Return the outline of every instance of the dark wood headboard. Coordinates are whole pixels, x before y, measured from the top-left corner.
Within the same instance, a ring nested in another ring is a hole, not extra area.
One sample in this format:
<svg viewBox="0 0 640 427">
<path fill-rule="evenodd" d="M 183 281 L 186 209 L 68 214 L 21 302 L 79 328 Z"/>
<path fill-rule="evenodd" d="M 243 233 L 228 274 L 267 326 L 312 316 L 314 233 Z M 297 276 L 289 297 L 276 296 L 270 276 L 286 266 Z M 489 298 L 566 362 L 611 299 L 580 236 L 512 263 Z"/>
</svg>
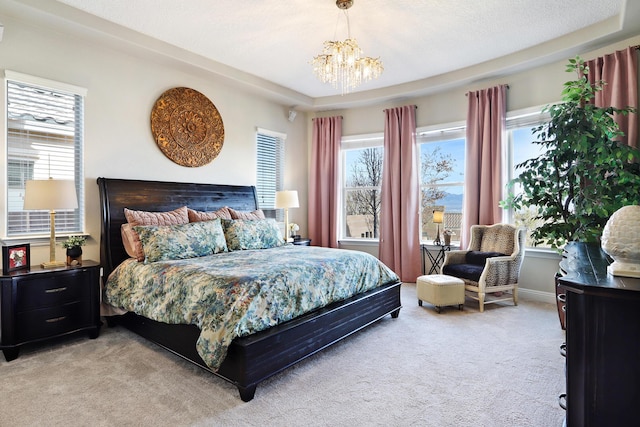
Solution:
<svg viewBox="0 0 640 427">
<path fill-rule="evenodd" d="M 255 210 L 258 206 L 255 186 L 245 186 L 187 183 L 118 179 L 105 178 L 101 177 L 97 179 L 100 195 L 102 220 L 101 228 L 100 256 L 105 278 L 109 275 L 115 267 L 128 257 L 123 246 L 121 234 L 121 225 L 125 223 L 124 208 L 156 212 L 170 211 L 185 205 L 192 209 L 202 211 L 214 211 L 222 207 L 227 206 L 237 210 Z"/>
</svg>

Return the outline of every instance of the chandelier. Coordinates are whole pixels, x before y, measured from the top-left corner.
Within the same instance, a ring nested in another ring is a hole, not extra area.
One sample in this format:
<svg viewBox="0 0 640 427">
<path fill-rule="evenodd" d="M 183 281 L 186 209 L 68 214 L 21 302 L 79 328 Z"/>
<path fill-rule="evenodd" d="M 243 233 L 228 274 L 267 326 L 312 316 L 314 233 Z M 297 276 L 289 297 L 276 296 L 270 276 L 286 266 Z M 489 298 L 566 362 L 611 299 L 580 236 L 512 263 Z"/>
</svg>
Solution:
<svg viewBox="0 0 640 427">
<path fill-rule="evenodd" d="M 348 38 L 343 41 L 325 41 L 322 53 L 314 58 L 312 62 L 314 74 L 324 83 L 331 83 L 335 89 L 340 85 L 342 95 L 350 92 L 362 83 L 378 77 L 382 74 L 383 66 L 380 58 L 363 57 L 362 52 L 355 39 L 351 38 L 349 20 L 347 11 L 353 4 L 353 0 L 336 0 L 336 6 L 344 11 L 347 22 Z"/>
</svg>

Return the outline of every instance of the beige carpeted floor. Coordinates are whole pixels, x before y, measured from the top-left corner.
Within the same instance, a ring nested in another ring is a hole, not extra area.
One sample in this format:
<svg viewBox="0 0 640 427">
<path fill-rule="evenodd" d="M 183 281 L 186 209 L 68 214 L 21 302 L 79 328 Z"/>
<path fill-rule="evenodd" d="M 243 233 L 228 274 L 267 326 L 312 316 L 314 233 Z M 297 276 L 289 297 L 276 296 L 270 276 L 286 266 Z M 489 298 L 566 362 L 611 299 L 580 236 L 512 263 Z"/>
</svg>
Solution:
<svg viewBox="0 0 640 427">
<path fill-rule="evenodd" d="M 564 391 L 564 361 L 558 350 L 564 336 L 553 305 L 524 301 L 517 307 L 510 305 L 490 305 L 480 314 L 474 301 L 468 300 L 463 312 L 448 307 L 438 315 L 429 304 L 418 308 L 414 284 L 404 284 L 402 292 L 403 307 L 397 320 L 388 316 L 380 322 L 260 384 L 253 402 L 243 403 L 232 385 L 186 362 L 121 328 L 104 328 L 96 341 L 80 337 L 42 346 L 25 348 L 18 359 L 8 363 L 0 359 L 0 426 L 399 426 L 561 426 L 564 414 L 557 404 L 557 396 Z"/>
</svg>

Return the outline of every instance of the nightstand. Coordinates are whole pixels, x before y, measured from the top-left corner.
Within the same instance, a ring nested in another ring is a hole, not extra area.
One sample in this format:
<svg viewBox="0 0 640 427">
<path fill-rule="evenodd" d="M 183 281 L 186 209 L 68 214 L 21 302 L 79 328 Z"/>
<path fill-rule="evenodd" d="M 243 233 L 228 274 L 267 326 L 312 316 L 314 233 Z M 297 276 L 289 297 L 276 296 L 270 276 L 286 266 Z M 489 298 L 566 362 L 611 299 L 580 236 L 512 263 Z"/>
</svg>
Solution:
<svg viewBox="0 0 640 427">
<path fill-rule="evenodd" d="M 94 339 L 98 337 L 101 324 L 99 311 L 100 299 L 100 264 L 92 261 L 84 261 L 82 266 L 72 266 L 55 269 L 44 269 L 38 266 L 32 266 L 30 270 L 13 272 L 9 275 L 0 276 L 0 346 L 7 362 L 17 358 L 21 346 L 27 344 L 82 331 L 88 332 L 90 338 Z"/>
<path fill-rule="evenodd" d="M 305 238 L 300 238 L 302 239 L 294 240 L 293 243 L 294 245 L 305 246 L 310 246 L 311 244 L 311 239 Z"/>
<path fill-rule="evenodd" d="M 451 247 L 450 245 L 433 245 L 430 247 L 437 250 L 435 256 L 431 253 L 429 245 L 421 244 L 422 254 L 422 266 L 423 274 L 427 274 L 425 261 L 428 259 L 430 261 L 431 265 L 430 269 L 428 274 L 439 273 L 441 265 L 444 261 L 445 257 L 445 252 L 450 251 Z"/>
</svg>

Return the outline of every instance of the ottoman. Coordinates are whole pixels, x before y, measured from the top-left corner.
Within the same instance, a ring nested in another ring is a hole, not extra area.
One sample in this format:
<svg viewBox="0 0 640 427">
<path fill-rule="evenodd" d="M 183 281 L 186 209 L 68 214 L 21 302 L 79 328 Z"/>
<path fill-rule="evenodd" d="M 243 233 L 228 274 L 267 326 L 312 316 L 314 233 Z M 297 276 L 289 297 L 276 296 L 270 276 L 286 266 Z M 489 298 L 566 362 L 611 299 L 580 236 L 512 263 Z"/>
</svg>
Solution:
<svg viewBox="0 0 640 427">
<path fill-rule="evenodd" d="M 416 283 L 418 303 L 421 307 L 423 300 L 435 306 L 437 312 L 440 313 L 441 307 L 452 305 L 457 305 L 461 311 L 465 300 L 465 285 L 463 280 L 451 276 L 439 274 L 433 275 L 425 275 L 418 277 Z"/>
</svg>

